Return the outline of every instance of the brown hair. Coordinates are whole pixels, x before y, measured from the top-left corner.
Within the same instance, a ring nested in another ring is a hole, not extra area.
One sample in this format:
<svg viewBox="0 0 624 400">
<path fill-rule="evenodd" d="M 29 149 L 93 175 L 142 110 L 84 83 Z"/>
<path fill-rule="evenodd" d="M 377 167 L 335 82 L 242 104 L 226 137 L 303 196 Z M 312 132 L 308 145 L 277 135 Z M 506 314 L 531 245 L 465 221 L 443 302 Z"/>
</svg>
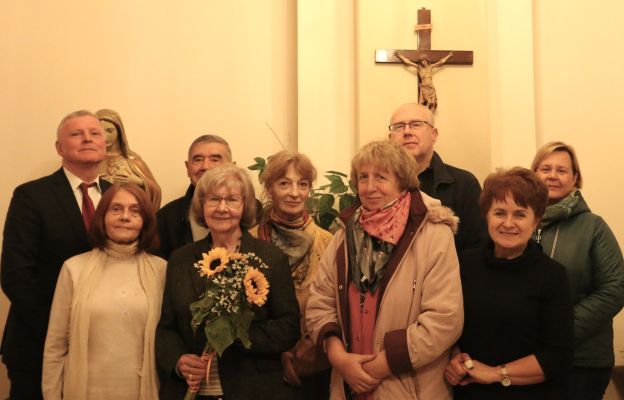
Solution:
<svg viewBox="0 0 624 400">
<path fill-rule="evenodd" d="M 576 180 L 575 187 L 578 189 L 582 189 L 582 184 L 583 182 L 580 167 L 576 153 L 572 146 L 560 141 L 554 141 L 545 144 L 538 150 L 531 164 L 531 169 L 536 172 L 543 160 L 548 156 L 557 151 L 567 152 L 569 154 L 571 161 L 573 174 L 576 175 Z"/>
<path fill-rule="evenodd" d="M 108 237 L 106 233 L 105 220 L 105 216 L 115 195 L 122 190 L 132 194 L 136 199 L 139 206 L 143 224 L 138 240 L 138 250 L 149 251 L 156 250 L 159 244 L 157 232 L 157 223 L 154 208 L 145 191 L 135 184 L 125 183 L 119 183 L 114 185 L 104 192 L 96 210 L 94 214 L 89 235 L 90 241 L 93 247 L 105 249 Z"/>
<path fill-rule="evenodd" d="M 205 172 L 197 183 L 193 198 L 191 204 L 191 217 L 201 226 L 207 227 L 204 217 L 203 210 L 205 200 L 208 195 L 214 193 L 218 188 L 223 187 L 230 188 L 236 186 L 240 188 L 243 195 L 243 212 L 240 223 L 241 228 L 247 229 L 255 225 L 256 217 L 256 209 L 255 190 L 248 175 L 244 169 L 233 164 L 222 164 Z"/>
<path fill-rule="evenodd" d="M 283 150 L 268 157 L 268 161 L 264 169 L 260 175 L 260 180 L 264 185 L 265 191 L 269 189 L 272 184 L 287 173 L 288 168 L 292 165 L 298 174 L 300 174 L 304 179 L 308 179 L 311 184 L 315 181 L 317 172 L 310 159 L 305 154 Z"/>
<path fill-rule="evenodd" d="M 286 175 L 288 168 L 292 165 L 296 172 L 304 179 L 309 180 L 311 190 L 312 185 L 316 178 L 317 172 L 308 156 L 301 153 L 284 150 L 276 153 L 268 157 L 268 161 L 265 167 L 259 177 L 260 182 L 264 184 L 264 198 L 268 198 L 267 194 L 271 187 L 277 180 Z M 265 223 L 270 217 L 271 211 L 275 206 L 270 200 L 263 209 L 261 223 Z"/>
<path fill-rule="evenodd" d="M 410 154 L 399 144 L 393 143 L 388 140 L 379 140 L 368 143 L 360 149 L 352 159 L 350 178 L 353 184 L 357 186 L 357 172 L 363 165 L 372 164 L 384 170 L 392 172 L 396 175 L 399 185 L 400 191 L 413 189 L 419 187 L 418 174 L 418 165 L 414 156 Z"/>
<path fill-rule="evenodd" d="M 540 220 L 544 213 L 548 202 L 548 188 L 533 171 L 520 167 L 515 167 L 508 170 L 500 169 L 496 172 L 489 175 L 484 182 L 483 190 L 479 199 L 479 203 L 482 216 L 485 217 L 490 209 L 495 199 L 500 202 L 505 201 L 509 194 L 518 205 L 532 209 L 537 220 Z"/>
</svg>

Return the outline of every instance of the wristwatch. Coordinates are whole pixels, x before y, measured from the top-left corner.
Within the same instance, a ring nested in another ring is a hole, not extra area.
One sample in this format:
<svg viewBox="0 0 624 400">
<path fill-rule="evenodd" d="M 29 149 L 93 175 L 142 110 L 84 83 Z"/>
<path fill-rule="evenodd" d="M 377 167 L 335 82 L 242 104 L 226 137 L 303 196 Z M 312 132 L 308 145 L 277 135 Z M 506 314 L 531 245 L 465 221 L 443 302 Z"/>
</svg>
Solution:
<svg viewBox="0 0 624 400">
<path fill-rule="evenodd" d="M 504 363 L 500 368 L 500 372 L 502 376 L 502 378 L 500 382 L 502 386 L 507 387 L 509 387 L 512 383 L 511 379 L 508 374 L 507 371 L 506 365 Z"/>
</svg>

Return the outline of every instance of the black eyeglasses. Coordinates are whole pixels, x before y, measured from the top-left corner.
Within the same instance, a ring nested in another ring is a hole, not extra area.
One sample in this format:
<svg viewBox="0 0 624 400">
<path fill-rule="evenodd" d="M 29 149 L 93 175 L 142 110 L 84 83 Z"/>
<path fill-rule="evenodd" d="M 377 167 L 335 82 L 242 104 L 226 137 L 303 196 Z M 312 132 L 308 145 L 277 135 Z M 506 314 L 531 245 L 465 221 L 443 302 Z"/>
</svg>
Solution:
<svg viewBox="0 0 624 400">
<path fill-rule="evenodd" d="M 414 121 L 404 122 L 399 122 L 389 125 L 388 127 L 391 132 L 400 132 L 404 130 L 406 126 L 408 126 L 412 129 L 417 129 L 423 127 L 424 125 L 428 125 L 433 128 L 433 125 L 426 121 L 420 120 L 412 120 Z"/>
</svg>

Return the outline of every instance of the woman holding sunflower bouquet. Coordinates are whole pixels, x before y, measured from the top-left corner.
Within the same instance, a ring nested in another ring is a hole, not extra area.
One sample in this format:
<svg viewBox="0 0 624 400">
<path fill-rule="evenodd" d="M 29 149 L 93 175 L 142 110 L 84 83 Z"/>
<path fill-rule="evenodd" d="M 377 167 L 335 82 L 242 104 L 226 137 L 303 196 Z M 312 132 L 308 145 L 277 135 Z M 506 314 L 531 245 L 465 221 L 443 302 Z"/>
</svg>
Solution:
<svg viewBox="0 0 624 400">
<path fill-rule="evenodd" d="M 196 390 L 198 399 L 295 399 L 294 390 L 282 381 L 281 354 L 292 348 L 299 338 L 299 310 L 286 256 L 274 246 L 253 238 L 246 230 L 252 225 L 255 217 L 255 195 L 253 187 L 245 171 L 231 163 L 207 171 L 198 182 L 191 206 L 191 217 L 211 231 L 206 238 L 183 247 L 171 254 L 168 264 L 162 312 L 156 335 L 156 357 L 162 380 L 159 399 L 181 400 L 188 388 Z M 211 311 L 222 315 L 239 306 L 250 309 L 253 317 L 244 338 L 222 348 L 211 345 L 220 355 L 215 356 L 204 354 L 207 342 L 203 327 L 197 327 L 197 303 L 210 298 L 214 299 Z M 243 288 L 246 304 L 234 304 L 230 300 L 236 296 L 236 288 Z"/>
</svg>

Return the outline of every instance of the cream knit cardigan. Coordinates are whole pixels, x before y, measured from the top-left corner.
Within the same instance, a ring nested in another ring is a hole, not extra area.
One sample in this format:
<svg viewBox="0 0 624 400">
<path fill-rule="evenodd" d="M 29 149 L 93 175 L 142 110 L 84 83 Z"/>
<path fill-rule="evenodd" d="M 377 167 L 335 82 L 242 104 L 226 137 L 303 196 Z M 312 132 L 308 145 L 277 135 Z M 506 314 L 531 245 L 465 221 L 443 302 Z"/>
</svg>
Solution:
<svg viewBox="0 0 624 400">
<path fill-rule="evenodd" d="M 89 252 L 71 258 L 65 262 L 61 270 L 54 298 L 44 352 L 42 387 L 44 399 L 85 399 L 87 388 L 87 359 L 89 319 L 88 306 L 89 297 L 100 280 L 101 274 L 109 256 L 123 256 L 136 251 L 136 245 L 116 245 L 111 243 L 106 250 L 95 249 Z M 160 258 L 141 251 L 136 255 L 140 280 L 147 297 L 148 306 L 146 327 L 144 336 L 143 363 L 141 374 L 140 400 L 148 400 L 157 399 L 159 382 L 157 377 L 154 350 L 155 331 L 160 315 L 165 281 L 166 261 Z M 63 297 L 71 296 L 71 310 L 60 309 Z M 56 318 L 65 318 L 69 314 L 68 326 L 60 326 Z M 59 287 L 64 283 L 70 281 L 70 287 Z M 83 264 L 75 268 L 70 268 L 78 263 Z"/>
</svg>

